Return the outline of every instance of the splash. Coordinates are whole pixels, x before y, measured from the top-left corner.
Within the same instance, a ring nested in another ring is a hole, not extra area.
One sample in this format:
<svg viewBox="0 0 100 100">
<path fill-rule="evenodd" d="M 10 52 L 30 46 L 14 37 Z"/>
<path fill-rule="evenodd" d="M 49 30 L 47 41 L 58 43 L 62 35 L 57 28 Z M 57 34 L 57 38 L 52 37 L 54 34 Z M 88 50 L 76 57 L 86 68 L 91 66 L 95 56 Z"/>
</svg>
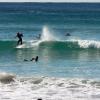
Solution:
<svg viewBox="0 0 100 100">
<path fill-rule="evenodd" d="M 44 26 L 42 32 L 41 41 L 53 41 L 57 39 L 54 37 L 50 31 L 47 26 Z"/>
<path fill-rule="evenodd" d="M 56 36 L 52 35 L 52 34 L 47 26 L 44 26 L 42 30 L 42 34 L 41 35 L 40 40 L 31 41 L 31 47 L 32 47 L 36 46 L 34 47 L 39 46 L 39 44 L 45 41 L 56 41 L 58 39 L 54 37 Z"/>
</svg>

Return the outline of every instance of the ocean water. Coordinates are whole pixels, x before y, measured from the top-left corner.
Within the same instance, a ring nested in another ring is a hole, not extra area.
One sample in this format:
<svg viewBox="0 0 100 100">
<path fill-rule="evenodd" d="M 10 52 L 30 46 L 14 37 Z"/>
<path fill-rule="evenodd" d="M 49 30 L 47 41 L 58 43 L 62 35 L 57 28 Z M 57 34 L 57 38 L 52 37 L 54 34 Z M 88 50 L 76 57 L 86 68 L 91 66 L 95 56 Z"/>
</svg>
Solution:
<svg viewBox="0 0 100 100">
<path fill-rule="evenodd" d="M 5 84 L 1 82 L 0 85 L 0 100 L 36 100 L 41 97 L 44 100 L 100 100 L 100 4 L 98 3 L 0 3 L 0 73 L 13 73 L 16 77 L 13 82 Z M 17 47 L 17 38 L 15 38 L 17 32 L 23 33 L 23 46 Z M 30 61 L 32 58 L 37 56 L 39 56 L 38 62 Z M 72 36 L 66 36 L 66 33 L 70 33 Z M 37 40 L 37 38 L 41 33 L 41 38 Z M 24 61 L 25 58 L 29 61 Z"/>
</svg>

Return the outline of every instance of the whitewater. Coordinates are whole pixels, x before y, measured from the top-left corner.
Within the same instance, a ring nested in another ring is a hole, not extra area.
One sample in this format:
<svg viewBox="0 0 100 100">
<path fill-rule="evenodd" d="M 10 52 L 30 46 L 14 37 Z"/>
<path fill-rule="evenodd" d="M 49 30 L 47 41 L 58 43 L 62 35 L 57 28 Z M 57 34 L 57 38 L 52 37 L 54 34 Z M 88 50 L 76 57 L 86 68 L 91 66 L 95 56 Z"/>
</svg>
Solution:
<svg viewBox="0 0 100 100">
<path fill-rule="evenodd" d="M 53 77 L 49 78 L 50 77 L 46 77 L 40 76 L 42 77 L 19 77 L 15 78 L 13 82 L 8 81 L 7 79 L 2 81 L 2 83 L 0 83 L 0 99 L 3 100 L 9 99 L 12 100 L 23 100 L 21 99 L 28 100 L 36 100 L 40 98 L 43 100 L 95 100 L 93 99 L 98 100 L 100 99 L 100 81 L 96 80 L 88 79 L 84 79 L 72 78 L 74 79 L 66 78 L 57 78 Z M 6 73 L 6 75 L 10 75 L 8 74 Z M 1 78 L 1 74 L 0 76 Z"/>
</svg>

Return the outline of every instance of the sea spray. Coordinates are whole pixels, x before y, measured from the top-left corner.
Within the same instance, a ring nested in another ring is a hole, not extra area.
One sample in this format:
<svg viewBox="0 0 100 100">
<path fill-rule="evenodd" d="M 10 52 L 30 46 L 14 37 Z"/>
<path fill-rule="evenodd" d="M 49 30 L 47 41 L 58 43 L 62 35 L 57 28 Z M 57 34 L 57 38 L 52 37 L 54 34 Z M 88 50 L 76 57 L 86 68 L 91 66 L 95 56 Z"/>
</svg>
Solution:
<svg viewBox="0 0 100 100">
<path fill-rule="evenodd" d="M 42 41 L 52 41 L 56 40 L 56 37 L 51 33 L 50 29 L 46 26 L 44 26 L 42 30 L 41 42 Z"/>
<path fill-rule="evenodd" d="M 57 37 L 55 37 L 47 26 L 43 26 L 42 32 L 40 36 L 41 36 L 40 39 L 41 40 L 35 40 L 31 41 L 31 46 L 29 47 L 34 47 L 39 46 L 42 42 L 51 41 L 56 41 L 57 39 Z"/>
<path fill-rule="evenodd" d="M 47 26 L 43 26 L 41 34 L 39 39 L 35 40 L 30 40 L 32 41 L 28 42 L 28 46 L 26 45 L 27 48 L 36 47 L 38 47 L 42 42 L 51 41 L 56 41 L 58 39 L 56 38 L 55 37 Z M 25 48 L 25 47 L 24 46 L 24 48 Z"/>
</svg>

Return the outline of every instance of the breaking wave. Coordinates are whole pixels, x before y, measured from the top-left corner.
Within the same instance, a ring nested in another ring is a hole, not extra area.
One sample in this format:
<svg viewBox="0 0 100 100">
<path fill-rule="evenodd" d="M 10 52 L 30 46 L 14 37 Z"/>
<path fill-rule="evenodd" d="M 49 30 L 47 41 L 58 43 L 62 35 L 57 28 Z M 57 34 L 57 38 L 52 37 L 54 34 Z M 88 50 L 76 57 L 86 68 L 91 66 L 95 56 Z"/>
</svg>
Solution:
<svg viewBox="0 0 100 100">
<path fill-rule="evenodd" d="M 33 48 L 37 46 L 40 47 L 38 46 L 49 47 L 56 48 L 60 48 L 65 49 L 63 48 L 70 49 L 74 49 L 78 48 L 76 49 L 82 48 L 86 48 L 84 49 L 89 48 L 91 48 L 100 49 L 100 41 L 88 40 L 74 40 L 60 41 L 43 41 L 37 40 L 33 40 L 31 41 L 26 41 L 24 42 L 24 46 L 20 47 L 23 48 Z M 0 41 L 0 49 L 2 49 L 15 48 L 16 46 L 16 41 Z"/>
<path fill-rule="evenodd" d="M 42 30 L 41 36 L 40 39 L 35 40 L 25 41 L 24 42 L 22 46 L 21 45 L 17 47 L 17 45 L 16 47 L 17 41 L 1 40 L 0 43 L 0 49 L 1 49 L 5 50 L 3 49 L 14 48 L 33 48 L 37 46 L 40 47 L 40 46 L 47 47 L 57 48 L 68 49 L 79 49 L 81 48 L 86 49 L 91 48 L 100 49 L 100 41 L 90 40 L 82 40 L 78 38 L 73 38 L 73 36 L 72 36 L 66 40 L 62 40 L 53 35 L 50 29 L 49 30 L 47 26 L 44 26 Z"/>
<path fill-rule="evenodd" d="M 22 77 L 16 76 L 18 77 L 14 78 L 14 81 L 12 81 L 9 83 L 4 83 L 0 82 L 0 99 L 3 100 L 9 99 L 10 100 L 23 100 L 21 99 L 28 100 L 38 100 L 36 99 L 41 98 L 43 100 L 89 100 L 100 99 L 100 80 L 96 79 L 89 79 L 71 78 L 65 78 L 47 77 L 42 77 L 44 76 L 38 77 Z M 4 75 L 3 78 L 6 75 L 6 76 L 11 75 L 6 73 L 6 74 L 2 74 Z"/>
</svg>

